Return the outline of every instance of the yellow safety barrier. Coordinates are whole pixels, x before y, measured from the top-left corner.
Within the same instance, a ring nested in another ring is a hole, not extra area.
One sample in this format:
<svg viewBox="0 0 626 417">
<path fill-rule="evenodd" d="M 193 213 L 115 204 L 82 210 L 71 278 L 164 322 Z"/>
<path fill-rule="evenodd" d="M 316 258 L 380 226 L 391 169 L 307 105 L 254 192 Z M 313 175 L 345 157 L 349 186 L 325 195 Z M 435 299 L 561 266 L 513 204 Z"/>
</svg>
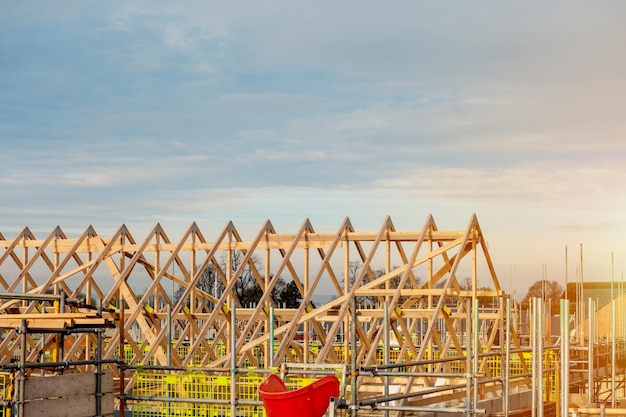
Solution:
<svg viewBox="0 0 626 417">
<path fill-rule="evenodd" d="M 132 396 L 151 398 L 160 397 L 165 399 L 159 401 L 153 400 L 132 401 L 128 403 L 134 417 L 146 417 L 185 416 L 226 417 L 231 417 L 231 407 L 228 402 L 231 397 L 231 377 L 222 375 L 212 375 L 196 370 L 190 370 L 182 374 L 155 373 L 137 370 L 132 392 Z M 255 373 L 243 373 L 236 377 L 237 401 L 258 401 L 259 405 L 243 404 L 237 404 L 237 417 L 256 417 L 265 416 L 265 411 L 260 402 L 257 389 L 265 377 Z M 296 389 L 310 384 L 315 379 L 307 378 L 287 378 L 286 384 L 289 389 Z M 178 401 L 182 399 L 189 399 L 216 400 L 215 403 L 203 402 L 199 403 Z M 168 401 L 164 398 L 178 399 L 176 401 Z"/>
<path fill-rule="evenodd" d="M 12 382 L 11 373 L 0 373 L 0 393 L 2 397 L 1 400 L 10 400 L 11 398 Z M 6 409 L 3 407 L 0 407 L 0 417 L 4 417 L 11 414 L 6 412 Z"/>
</svg>

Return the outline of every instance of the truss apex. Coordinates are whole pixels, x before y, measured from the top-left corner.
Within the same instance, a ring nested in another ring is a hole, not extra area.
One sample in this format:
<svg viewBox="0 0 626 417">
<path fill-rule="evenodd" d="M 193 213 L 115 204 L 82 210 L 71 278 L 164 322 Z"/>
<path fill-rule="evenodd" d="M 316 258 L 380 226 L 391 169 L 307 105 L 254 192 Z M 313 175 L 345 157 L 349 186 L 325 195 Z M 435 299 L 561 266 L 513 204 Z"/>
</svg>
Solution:
<svg viewBox="0 0 626 417">
<path fill-rule="evenodd" d="M 393 223 L 390 216 L 391 215 L 387 215 L 383 223 L 385 227 L 389 228 L 393 227 Z"/>
</svg>

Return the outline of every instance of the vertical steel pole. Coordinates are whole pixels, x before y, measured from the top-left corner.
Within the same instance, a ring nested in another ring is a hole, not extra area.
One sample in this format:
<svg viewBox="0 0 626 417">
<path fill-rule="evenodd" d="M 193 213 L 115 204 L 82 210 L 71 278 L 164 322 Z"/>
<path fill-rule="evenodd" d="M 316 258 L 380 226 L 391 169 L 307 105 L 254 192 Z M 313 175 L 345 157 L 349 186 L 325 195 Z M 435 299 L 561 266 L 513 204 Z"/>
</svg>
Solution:
<svg viewBox="0 0 626 417">
<path fill-rule="evenodd" d="M 474 323 L 473 344 L 474 342 L 473 351 L 472 381 L 473 383 L 473 408 L 477 407 L 478 401 L 478 397 L 479 393 L 478 386 L 478 380 L 479 356 L 480 351 L 479 338 L 480 334 L 479 330 L 480 326 L 479 317 L 479 302 L 478 298 L 474 298 L 474 308 L 473 315 Z M 472 410 L 472 415 L 474 414 Z"/>
<path fill-rule="evenodd" d="M 566 336 L 565 341 L 566 343 L 565 358 L 563 361 L 563 365 L 565 369 L 565 373 L 564 374 L 565 378 L 562 382 L 562 386 L 565 390 L 565 396 L 564 400 L 565 412 L 566 412 L 565 417 L 569 416 L 569 401 L 570 373 L 570 325 L 569 327 L 570 319 L 570 301 L 566 299 L 565 305 L 566 319 Z"/>
<path fill-rule="evenodd" d="M 41 350 L 40 357 L 40 361 L 41 363 L 45 362 L 45 349 L 44 351 L 46 344 L 46 335 L 42 333 L 40 338 Z M 40 305 L 42 306 L 41 313 L 45 315 L 46 311 L 45 302 Z M 40 376 L 43 377 L 45 376 L 45 370 L 42 368 L 40 372 Z"/>
<path fill-rule="evenodd" d="M 531 382 L 532 380 L 531 401 L 531 417 L 537 417 L 537 356 L 538 358 L 537 349 L 537 303 L 538 299 L 533 297 L 530 301 L 531 316 L 530 321 L 531 326 L 530 333 L 531 339 L 532 371 L 532 375 Z"/>
<path fill-rule="evenodd" d="M 538 413 L 538 417 L 543 417 L 544 413 L 544 403 L 545 399 L 544 390 L 544 322 L 543 312 L 545 302 L 542 298 L 537 304 L 537 350 L 538 354 L 537 361 L 538 373 L 537 386 L 539 402 Z"/>
<path fill-rule="evenodd" d="M 616 407 L 616 392 L 615 388 L 616 382 L 616 303 L 614 298 L 611 304 L 612 309 L 611 316 L 611 322 L 612 326 L 611 333 L 612 334 L 611 339 L 612 346 L 611 351 L 611 390 L 612 408 L 615 409 Z"/>
<path fill-rule="evenodd" d="M 351 384 L 351 393 L 352 397 L 351 412 L 352 417 L 357 417 L 357 377 L 358 373 L 356 365 L 357 363 L 357 327 L 356 300 L 354 296 L 351 301 L 351 321 L 350 325 L 351 341 L 350 340 L 351 348 L 351 371 L 352 375 Z"/>
<path fill-rule="evenodd" d="M 62 333 L 60 334 L 59 335 L 59 346 L 58 350 L 59 352 L 59 356 L 58 360 L 62 361 L 65 360 L 64 349 L 64 334 Z M 60 312 L 62 315 L 65 311 L 66 305 L 66 295 L 65 291 L 62 290 L 60 293 L 61 298 L 60 301 Z"/>
<path fill-rule="evenodd" d="M 576 272 L 577 277 L 576 280 L 576 290 L 575 313 L 575 317 L 576 341 L 578 345 L 583 346 L 583 342 L 580 340 L 583 338 L 582 335 L 584 332 L 581 317 L 582 313 L 581 298 L 581 292 L 580 273 L 577 265 Z"/>
<path fill-rule="evenodd" d="M 104 329 L 97 329 L 97 336 L 96 359 L 96 391 L 95 395 L 96 405 L 96 416 L 102 416 L 102 399 L 103 395 L 102 378 L 103 373 L 102 366 L 103 330 Z M 102 317 L 102 301 L 100 298 L 97 303 L 98 309 L 98 315 Z"/>
<path fill-rule="evenodd" d="M 624 297 L 624 266 L 625 265 L 621 264 L 622 272 L 620 276 L 619 285 L 619 304 L 617 310 L 619 313 L 619 335 L 623 343 L 624 333 L 625 335 L 624 328 L 624 312 L 622 300 Z"/>
<path fill-rule="evenodd" d="M 511 330 L 511 325 L 510 298 L 506 298 L 505 321 L 505 347 L 504 345 L 505 353 L 504 374 L 503 399 L 503 407 L 504 415 L 507 416 L 509 415 L 509 394 L 510 372 L 510 352 Z"/>
<path fill-rule="evenodd" d="M 167 346 L 166 350 L 167 362 L 168 366 L 172 366 L 172 338 L 173 340 L 172 333 L 171 307 L 171 303 L 167 303 L 166 308 L 166 318 L 167 340 Z"/>
<path fill-rule="evenodd" d="M 310 344 L 309 340 L 310 328 L 311 326 L 309 321 L 304 322 L 303 341 L 304 347 L 303 360 L 304 363 L 309 363 L 309 348 Z M 303 283 L 304 295 L 308 294 L 309 290 L 309 250 L 307 247 L 304 251 L 304 261 Z M 268 276 L 268 282 L 270 273 L 268 268 L 267 272 Z"/>
<path fill-rule="evenodd" d="M 569 367 L 570 363 L 569 356 L 570 337 L 569 332 L 569 300 L 561 300 L 560 312 L 561 316 L 560 324 L 561 340 L 561 411 L 561 417 L 567 417 L 569 412 Z"/>
<path fill-rule="evenodd" d="M 388 306 L 388 301 L 385 300 L 383 305 L 384 305 L 383 311 L 384 315 L 383 321 L 384 335 L 384 364 L 389 366 L 390 360 L 390 328 Z M 389 396 L 389 387 L 390 377 L 387 375 L 385 375 L 384 380 L 384 396 L 387 397 Z M 384 416 L 387 417 L 390 415 L 389 410 L 384 410 Z"/>
<path fill-rule="evenodd" d="M 236 334 L 236 302 L 235 297 L 231 297 L 231 332 L 230 336 L 231 360 L 231 416 L 236 416 L 237 394 L 236 376 L 237 374 L 237 356 L 236 345 L 237 341 Z"/>
<path fill-rule="evenodd" d="M 566 356 L 565 328 L 564 309 L 566 297 L 560 300 L 559 311 L 559 335 L 560 345 L 559 349 L 561 361 L 557 366 L 559 370 L 559 374 L 558 378 L 559 384 L 557 384 L 557 393 L 560 392 L 559 400 L 557 403 L 557 417 L 566 417 L 567 415 L 564 406 L 563 407 L 564 398 L 567 394 L 563 384 L 565 380 L 565 354 Z"/>
<path fill-rule="evenodd" d="M 125 377 L 124 373 L 125 357 L 125 342 L 124 338 L 125 316 L 125 303 L 124 298 L 120 290 L 119 293 L 119 332 L 119 355 L 120 360 L 119 365 L 119 374 L 120 394 L 119 409 L 120 413 L 120 417 L 125 417 Z"/>
<path fill-rule="evenodd" d="M 585 319 L 584 286 L 583 261 L 583 247 L 582 242 L 579 247 L 580 255 L 579 253 L 580 261 L 579 267 L 580 289 L 579 297 L 580 307 L 580 323 L 581 337 L 581 341 L 580 345 L 584 347 L 585 339 L 585 332 L 584 323 Z M 593 340 L 590 336 L 588 340 Z M 591 324 L 591 321 L 588 322 Z M 578 315 L 578 308 L 577 313 Z"/>
<path fill-rule="evenodd" d="M 25 394 L 26 368 L 25 370 L 26 358 L 26 352 L 27 330 L 27 323 L 25 319 L 23 319 L 21 324 L 20 333 L 21 331 L 20 338 L 21 347 L 20 354 L 20 368 L 17 379 L 18 379 L 18 417 L 26 417 L 24 412 Z"/>
<path fill-rule="evenodd" d="M 57 334 L 55 341 L 53 342 L 52 361 L 55 362 L 60 361 L 61 336 Z M 60 299 L 61 298 L 57 299 L 53 302 L 53 310 L 56 314 L 60 313 Z"/>
<path fill-rule="evenodd" d="M 472 360 L 472 329 L 472 306 L 471 299 L 466 299 L 466 331 L 467 335 L 466 340 L 466 388 L 466 416 L 472 416 L 472 380 L 471 376 Z"/>
<path fill-rule="evenodd" d="M 595 320 L 594 309 L 594 304 L 593 300 L 589 297 L 588 304 L 588 403 L 593 403 L 594 401 L 594 359 L 594 338 L 593 325 Z"/>
<path fill-rule="evenodd" d="M 270 369 L 274 367 L 274 307 L 270 305 L 270 312 L 269 335 L 269 341 L 268 339 L 269 347 L 269 360 L 268 364 Z"/>
</svg>

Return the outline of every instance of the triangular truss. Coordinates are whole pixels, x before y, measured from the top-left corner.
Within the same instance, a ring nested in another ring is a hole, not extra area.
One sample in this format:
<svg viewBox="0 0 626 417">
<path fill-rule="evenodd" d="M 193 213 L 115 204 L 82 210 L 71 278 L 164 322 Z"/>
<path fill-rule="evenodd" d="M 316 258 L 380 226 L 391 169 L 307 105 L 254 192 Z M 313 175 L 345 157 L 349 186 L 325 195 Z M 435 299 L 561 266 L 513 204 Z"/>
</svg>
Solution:
<svg viewBox="0 0 626 417">
<path fill-rule="evenodd" d="M 59 294 L 62 290 L 69 297 L 84 299 L 83 308 L 102 300 L 105 314 L 123 325 L 111 331 L 102 356 L 112 358 L 120 354 L 120 330 L 123 334 L 125 360 L 132 364 L 223 367 L 231 366 L 233 347 L 238 366 L 279 366 L 282 362 L 351 363 L 353 353 L 361 366 L 380 364 L 380 347 L 385 340 L 384 329 L 389 329 L 396 344 L 395 362 L 410 362 L 449 356 L 462 356 L 470 334 L 468 316 L 475 300 L 492 299 L 488 309 L 481 310 L 482 350 L 489 351 L 503 338 L 503 295 L 477 217 L 473 215 L 464 231 L 440 231 L 430 215 L 420 231 L 398 231 L 388 216 L 376 232 L 357 232 L 347 217 L 334 233 L 318 233 L 307 218 L 295 233 L 279 234 L 268 220 L 251 241 L 244 241 L 232 221 L 212 240 L 208 240 L 194 222 L 178 241 L 172 241 L 159 223 L 140 241 L 123 225 L 110 237 L 101 236 L 90 226 L 77 238 L 68 238 L 59 226 L 41 241 L 27 228 L 12 240 L 0 235 L 0 285 L 5 293 Z M 51 303 L 13 299 L 7 294 L 0 302 L 1 314 L 55 312 Z M 264 290 L 260 300 L 255 306 L 240 306 L 234 290 L 245 271 Z M 301 299 L 300 307 L 290 309 L 275 305 L 271 295 L 281 280 L 295 283 Z M 95 335 L 87 333 L 74 335 L 71 346 L 63 350 L 66 360 L 91 356 L 95 347 Z M 8 362 L 20 347 L 15 330 L 7 329 L 0 345 L 0 361 Z M 31 362 L 54 344 L 49 338 L 28 340 Z M 206 292 L 199 284 L 207 268 L 213 269 L 221 291 Z M 352 318 L 357 316 L 357 347 L 351 346 L 348 335 Z M 319 302 L 315 296 L 332 293 L 331 301 Z M 448 371 L 446 362 L 440 362 L 433 371 Z M 275 341 L 269 342 L 271 328 Z M 406 390 L 414 383 L 409 378 Z M 234 328 L 236 345 L 232 346 Z"/>
</svg>

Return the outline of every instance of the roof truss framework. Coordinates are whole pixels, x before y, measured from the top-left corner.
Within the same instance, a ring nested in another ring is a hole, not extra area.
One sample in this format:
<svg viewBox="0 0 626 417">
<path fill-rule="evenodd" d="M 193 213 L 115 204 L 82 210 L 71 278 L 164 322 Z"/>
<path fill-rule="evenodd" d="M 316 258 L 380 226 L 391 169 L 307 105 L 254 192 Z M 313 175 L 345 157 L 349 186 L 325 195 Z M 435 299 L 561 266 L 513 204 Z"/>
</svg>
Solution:
<svg viewBox="0 0 626 417">
<path fill-rule="evenodd" d="M 159 223 L 142 240 L 137 240 L 124 225 L 109 237 L 100 236 L 90 225 L 78 238 L 68 238 L 59 226 L 43 239 L 37 239 L 27 227 L 12 240 L 0 235 L 0 286 L 4 292 L 40 294 L 66 292 L 70 298 L 83 296 L 87 305 L 101 299 L 111 319 L 119 320 L 120 306 L 124 306 L 123 328 L 112 331 L 110 340 L 117 341 L 121 330 L 127 343 L 125 358 L 132 363 L 169 364 L 175 366 L 204 365 L 213 367 L 230 366 L 231 329 L 236 328 L 236 349 L 238 365 L 266 366 L 272 349 L 274 366 L 284 361 L 350 363 L 350 354 L 357 354 L 357 364 L 376 365 L 378 348 L 384 339 L 384 306 L 399 347 L 398 361 L 430 359 L 435 351 L 441 356 L 451 354 L 462 355 L 467 336 L 463 327 L 468 314 L 466 301 L 485 295 L 500 300 L 503 295 L 477 217 L 473 215 L 464 231 L 440 231 L 430 215 L 420 231 L 398 231 L 388 216 L 376 232 L 357 232 L 347 217 L 334 233 L 318 233 L 307 219 L 294 234 L 277 233 L 270 221 L 266 221 L 251 241 L 244 241 L 233 223 L 229 221 L 214 240 L 207 240 L 196 224 L 192 224 L 178 241 L 172 241 Z M 231 322 L 235 286 L 246 269 L 265 292 L 255 307 L 236 305 L 234 327 Z M 294 282 L 303 300 L 298 309 L 284 309 L 274 305 L 270 295 L 281 278 Z M 53 306 L 41 302 L 5 299 L 0 301 L 0 312 L 26 314 L 53 310 Z M 65 350 L 66 358 L 88 357 L 96 343 L 93 334 L 76 335 L 71 348 Z M 490 313 L 481 313 L 481 319 L 494 323 L 483 345 L 490 350 L 502 326 L 503 310 L 501 301 Z M 334 342 L 350 328 L 352 300 L 356 300 L 358 323 L 358 347 L 352 350 L 346 337 L 340 347 Z M 225 291 L 218 294 L 205 293 L 197 285 L 210 264 Z M 0 346 L 0 359 L 6 361 L 16 354 L 19 344 L 14 330 L 8 330 Z M 320 348 L 314 351 L 295 336 L 301 329 L 315 334 Z M 29 340 L 30 360 L 37 360 L 37 352 L 51 345 L 50 338 L 41 341 Z M 334 300 L 322 305 L 315 305 L 312 297 L 322 289 L 334 292 Z M 274 334 L 277 341 L 269 348 L 270 307 L 275 311 Z M 105 347 L 104 358 L 111 358 L 119 354 L 119 344 L 112 342 Z M 175 331 L 172 350 L 167 349 L 170 330 L 168 316 Z M 471 279 L 470 289 L 460 284 L 460 273 Z M 232 259 L 236 253 L 241 255 L 235 268 Z M 173 299 L 174 288 L 180 288 L 177 300 Z M 447 364 L 441 363 L 436 370 L 446 370 Z M 367 300 L 367 308 L 359 305 L 359 300 Z M 479 290 L 479 286 L 492 288 L 488 292 Z M 407 390 L 415 383 L 409 378 Z M 356 274 L 350 267 L 359 264 Z"/>
</svg>

